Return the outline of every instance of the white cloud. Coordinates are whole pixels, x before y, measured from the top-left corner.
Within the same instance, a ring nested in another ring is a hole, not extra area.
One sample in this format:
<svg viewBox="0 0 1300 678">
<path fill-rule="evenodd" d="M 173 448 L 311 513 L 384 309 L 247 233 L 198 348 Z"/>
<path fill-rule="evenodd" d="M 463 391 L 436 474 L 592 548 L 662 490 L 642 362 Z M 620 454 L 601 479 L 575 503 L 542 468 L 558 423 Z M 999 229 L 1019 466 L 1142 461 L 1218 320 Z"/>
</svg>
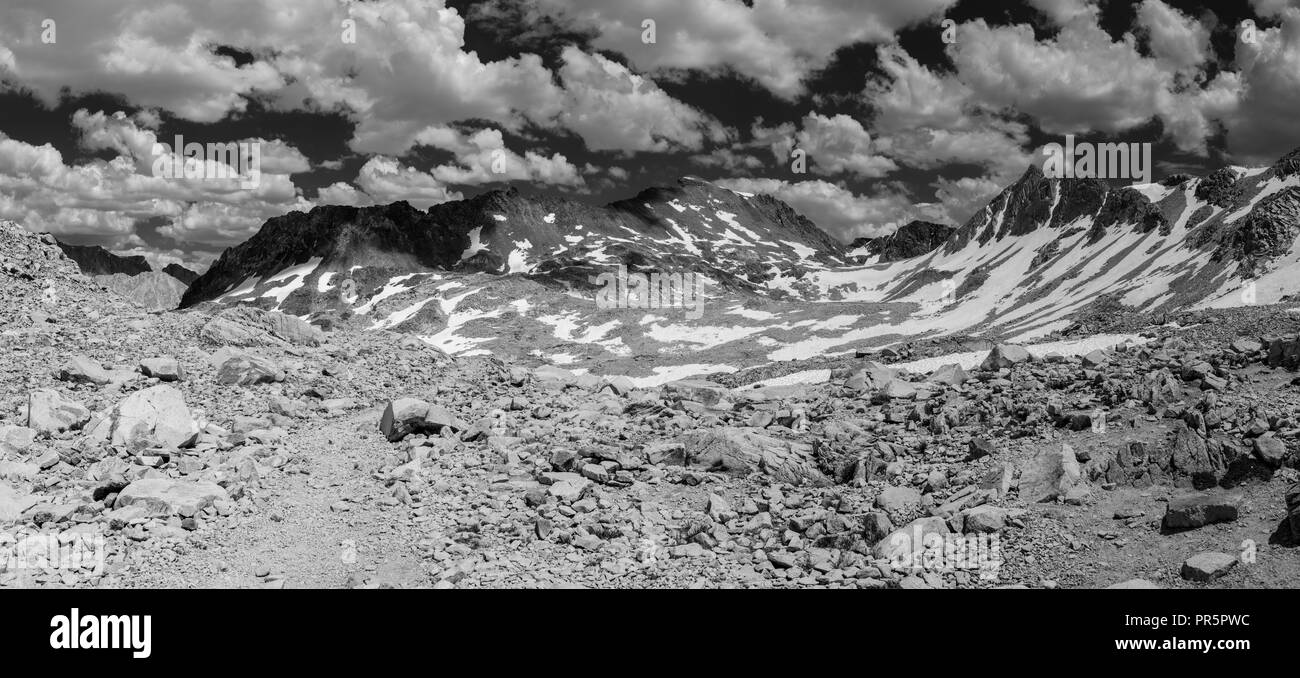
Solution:
<svg viewBox="0 0 1300 678">
<path fill-rule="evenodd" d="M 725 140 L 726 132 L 716 120 L 670 97 L 652 81 L 634 73 L 624 66 L 598 54 L 589 55 L 571 46 L 564 49 L 559 73 L 564 89 L 564 105 L 558 119 L 564 126 L 580 135 L 590 150 L 647 151 L 665 151 L 677 148 L 697 151 L 708 140 Z"/>
<path fill-rule="evenodd" d="M 447 184 L 470 185 L 514 181 L 529 181 L 547 184 L 579 187 L 585 184 L 577 167 L 570 163 L 565 156 L 556 153 L 549 157 L 530 151 L 521 156 L 506 147 L 502 133 L 494 129 L 483 129 L 467 136 L 449 127 L 433 126 L 426 129 L 416 136 L 416 143 L 451 151 L 456 154 L 456 163 L 435 167 L 431 174 L 437 181 Z"/>
<path fill-rule="evenodd" d="M 402 164 L 392 157 L 376 156 L 368 160 L 359 171 L 357 182 L 362 190 L 378 202 L 383 203 L 405 200 L 418 209 L 426 209 L 433 205 L 463 198 L 462 194 L 451 190 L 441 181 L 430 174 Z"/>
<path fill-rule="evenodd" d="M 1056 24 L 1062 26 L 1066 25 L 1080 19 L 1095 19 L 1099 11 L 1095 3 L 1091 0 L 1029 0 L 1029 4 L 1040 11 Z"/>
<path fill-rule="evenodd" d="M 806 75 L 828 64 L 832 55 L 841 47 L 864 41 L 891 42 L 899 29 L 936 17 L 956 4 L 956 0 L 803 0 L 797 4 L 786 0 L 755 0 L 748 5 L 738 0 L 626 0 L 618 3 L 605 0 L 533 0 L 541 10 L 573 19 L 579 26 L 596 30 L 595 47 L 625 53 L 639 70 L 695 69 L 709 72 L 728 69 L 753 80 L 779 96 L 791 98 L 803 93 Z M 657 42 L 648 45 L 642 42 L 643 23 L 647 18 L 656 21 Z"/>
<path fill-rule="evenodd" d="M 1138 7 L 1137 22 L 1147 35 L 1151 51 L 1156 58 L 1164 62 L 1176 73 L 1194 75 L 1210 55 L 1209 30 L 1193 18 L 1185 15 L 1160 0 L 1146 0 Z"/>
<path fill-rule="evenodd" d="M 284 172 L 294 168 L 297 151 L 282 143 L 271 143 L 271 164 L 263 164 L 260 180 L 255 186 L 243 187 L 240 178 L 170 178 L 153 173 L 155 131 L 141 127 L 136 119 L 121 113 L 110 114 L 80 110 L 73 114 L 72 123 L 84 148 L 96 151 L 110 150 L 117 154 L 111 160 L 95 159 L 76 165 L 68 165 L 59 151 L 49 145 L 36 146 L 0 135 L 0 216 L 17 221 L 29 229 L 67 235 L 93 236 L 124 246 L 142 245 L 134 230 L 138 221 L 161 217 L 169 221 L 158 232 L 197 245 L 229 245 L 247 238 L 269 217 L 310 206 Z M 211 159 L 204 160 L 205 169 L 212 170 L 218 165 Z"/>
<path fill-rule="evenodd" d="M 802 119 L 802 127 L 797 133 L 789 124 L 772 129 L 755 128 L 755 136 L 759 141 L 768 143 L 778 164 L 790 163 L 792 151 L 796 146 L 806 152 L 809 170 L 815 174 L 824 175 L 852 174 L 864 178 L 880 178 L 897 169 L 897 165 L 874 148 L 871 136 L 859 121 L 843 114 L 827 117 L 812 111 Z"/>
</svg>

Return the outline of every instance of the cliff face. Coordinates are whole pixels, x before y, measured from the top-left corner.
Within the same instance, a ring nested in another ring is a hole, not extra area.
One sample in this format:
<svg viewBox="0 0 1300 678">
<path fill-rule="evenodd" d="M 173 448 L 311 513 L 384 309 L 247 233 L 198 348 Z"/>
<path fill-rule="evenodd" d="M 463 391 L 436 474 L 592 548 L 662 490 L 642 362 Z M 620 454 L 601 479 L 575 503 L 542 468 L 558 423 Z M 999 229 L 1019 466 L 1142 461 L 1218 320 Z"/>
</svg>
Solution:
<svg viewBox="0 0 1300 678">
<path fill-rule="evenodd" d="M 145 258 L 139 255 L 127 257 L 119 256 L 99 246 L 82 246 L 69 244 L 59 241 L 58 245 L 69 258 L 76 262 L 83 273 L 90 276 L 122 274 L 132 276 L 148 272 L 152 270 Z"/>
<path fill-rule="evenodd" d="M 884 263 L 909 259 L 927 254 L 941 245 L 951 236 L 955 229 L 945 225 L 917 220 L 906 224 L 890 235 L 874 238 L 861 238 L 854 241 L 850 247 L 854 255 L 870 258 L 879 263 Z"/>
</svg>

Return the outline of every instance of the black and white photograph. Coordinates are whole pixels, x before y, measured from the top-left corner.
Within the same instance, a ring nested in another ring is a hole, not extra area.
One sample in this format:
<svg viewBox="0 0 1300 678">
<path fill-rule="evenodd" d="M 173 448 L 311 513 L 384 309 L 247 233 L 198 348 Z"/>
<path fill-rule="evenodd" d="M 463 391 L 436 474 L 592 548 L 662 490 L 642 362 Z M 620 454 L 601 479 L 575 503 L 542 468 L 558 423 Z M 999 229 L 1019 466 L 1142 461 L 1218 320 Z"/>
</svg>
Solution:
<svg viewBox="0 0 1300 678">
<path fill-rule="evenodd" d="M 524 600 L 549 614 L 622 589 L 731 590 L 736 604 L 775 605 L 758 590 L 838 590 L 819 605 L 856 608 L 879 622 L 918 599 L 1002 609 L 1009 597 L 1059 611 L 1129 601 L 1105 618 L 1091 652 L 1249 657 L 1260 621 L 1216 594 L 1300 587 L 1300 0 L 0 0 L 0 587 L 26 605 L 58 600 L 60 613 L 24 619 L 58 656 L 106 650 L 147 662 L 223 590 L 248 618 L 278 614 L 294 588 L 333 604 L 491 607 Z M 1070 594 L 1103 589 L 1164 589 L 1166 594 Z M 959 633 L 980 645 L 978 624 Z"/>
</svg>

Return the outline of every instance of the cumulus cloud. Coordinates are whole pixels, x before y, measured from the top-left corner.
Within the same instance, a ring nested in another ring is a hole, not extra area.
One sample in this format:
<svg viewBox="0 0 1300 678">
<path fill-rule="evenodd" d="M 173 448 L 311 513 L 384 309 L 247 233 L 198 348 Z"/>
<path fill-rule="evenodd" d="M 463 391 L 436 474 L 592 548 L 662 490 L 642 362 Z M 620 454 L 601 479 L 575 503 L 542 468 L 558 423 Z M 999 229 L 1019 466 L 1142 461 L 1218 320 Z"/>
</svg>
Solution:
<svg viewBox="0 0 1300 678">
<path fill-rule="evenodd" d="M 432 175 L 401 163 L 392 157 L 376 156 L 368 160 L 359 171 L 357 182 L 362 190 L 377 202 L 382 203 L 405 200 L 418 209 L 426 209 L 435 204 L 462 199 L 464 195 L 450 189 L 441 181 Z"/>
<path fill-rule="evenodd" d="M 558 119 L 561 124 L 581 136 L 590 150 L 647 151 L 666 151 L 676 148 L 698 151 L 707 140 L 720 141 L 726 138 L 726 130 L 713 118 L 670 97 L 652 81 L 634 73 L 624 66 L 598 54 L 590 55 L 571 45 L 563 50 L 559 75 L 563 83 L 565 103 Z"/>
<path fill-rule="evenodd" d="M 628 0 L 620 3 L 603 0 L 532 0 L 541 11 L 565 17 L 596 34 L 595 47 L 625 53 L 637 68 L 650 71 L 693 69 L 712 73 L 726 69 L 753 80 L 779 96 L 790 98 L 803 94 L 807 74 L 824 67 L 839 48 L 860 42 L 891 42 L 899 29 L 936 17 L 956 4 L 956 0 L 804 0 L 796 6 L 786 0 L 755 0 L 750 4 L 737 0 L 697 0 L 674 2 L 659 0 Z M 657 42 L 648 45 L 642 41 L 644 20 L 654 20 Z"/>
<path fill-rule="evenodd" d="M 197 246 L 229 245 L 247 238 L 269 217 L 310 206 L 286 174 L 300 165 L 300 152 L 281 142 L 269 142 L 271 164 L 264 164 L 257 185 L 245 185 L 232 167 L 224 167 L 228 176 L 215 179 L 218 161 L 203 157 L 204 176 L 164 176 L 154 172 L 154 164 L 161 156 L 177 162 L 184 160 L 173 153 L 166 156 L 154 154 L 159 142 L 154 131 L 142 127 L 130 115 L 79 110 L 72 117 L 73 127 L 79 131 L 81 145 L 89 150 L 115 152 L 113 159 L 94 159 L 81 164 L 68 164 L 61 153 L 49 144 L 37 146 L 0 135 L 0 217 L 23 223 L 28 229 L 72 236 L 92 236 L 123 248 L 143 245 L 136 232 L 139 222 L 161 218 L 165 223 L 158 230 L 162 235 Z"/>
<path fill-rule="evenodd" d="M 454 152 L 457 164 L 439 165 L 431 173 L 440 183 L 470 185 L 514 181 L 530 181 L 548 184 L 580 187 L 584 183 L 577 167 L 570 163 L 564 155 L 554 154 L 549 157 L 530 151 L 521 156 L 507 148 L 502 133 L 494 129 L 486 129 L 467 135 L 446 126 L 431 126 L 416 136 L 416 143 Z"/>
<path fill-rule="evenodd" d="M 759 143 L 768 143 L 778 164 L 789 163 L 793 149 L 797 147 L 806 152 L 810 172 L 821 175 L 836 175 L 846 173 L 865 178 L 880 178 L 897 169 L 897 165 L 890 159 L 882 156 L 875 150 L 871 136 L 860 122 L 847 115 L 826 116 L 813 112 L 803 118 L 801 128 L 796 132 L 791 124 L 767 130 L 757 125 L 753 133 Z"/>
</svg>

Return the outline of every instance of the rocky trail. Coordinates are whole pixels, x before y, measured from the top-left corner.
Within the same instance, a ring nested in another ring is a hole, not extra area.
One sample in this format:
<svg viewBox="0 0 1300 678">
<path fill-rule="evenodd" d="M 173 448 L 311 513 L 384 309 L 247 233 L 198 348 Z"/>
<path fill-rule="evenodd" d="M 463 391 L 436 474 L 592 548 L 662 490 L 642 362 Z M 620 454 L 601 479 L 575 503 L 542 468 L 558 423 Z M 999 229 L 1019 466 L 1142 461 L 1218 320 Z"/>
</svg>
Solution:
<svg viewBox="0 0 1300 678">
<path fill-rule="evenodd" d="M 287 443 L 290 454 L 302 460 L 284 473 L 268 477 L 255 494 L 249 514 L 213 533 L 211 542 L 200 549 L 163 550 L 145 557 L 124 574 L 124 581 L 135 587 L 272 588 L 410 588 L 429 584 L 427 569 L 412 549 L 419 529 L 394 508 L 398 503 L 362 470 L 363 460 L 387 453 L 387 444 L 380 437 L 361 433 L 372 421 L 354 416 L 296 436 Z"/>
</svg>

